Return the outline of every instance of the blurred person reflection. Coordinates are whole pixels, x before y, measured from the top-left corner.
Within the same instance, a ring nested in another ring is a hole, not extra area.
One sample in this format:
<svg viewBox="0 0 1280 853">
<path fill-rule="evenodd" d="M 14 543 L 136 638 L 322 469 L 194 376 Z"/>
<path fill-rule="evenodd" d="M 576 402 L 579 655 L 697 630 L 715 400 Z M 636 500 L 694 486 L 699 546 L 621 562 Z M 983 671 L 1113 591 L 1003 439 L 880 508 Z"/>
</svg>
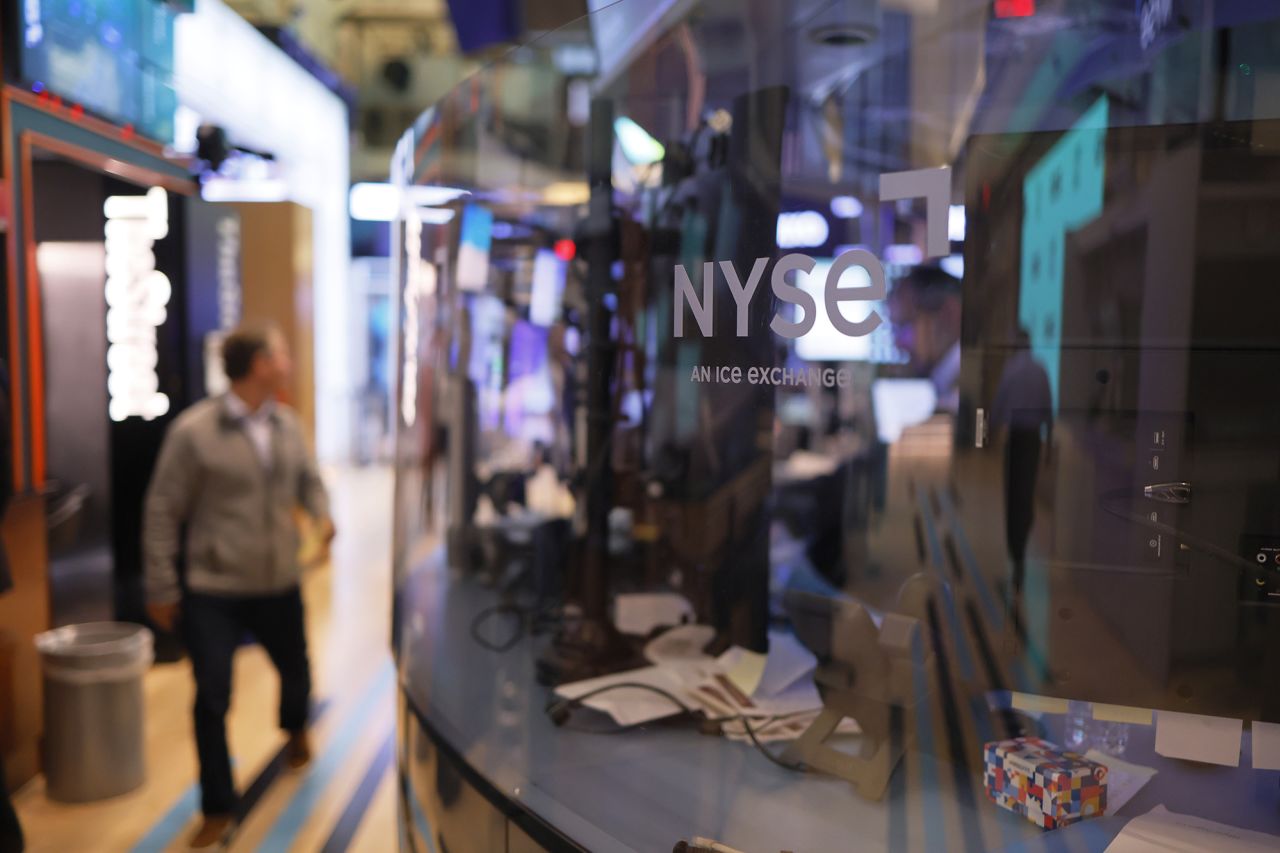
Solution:
<svg viewBox="0 0 1280 853">
<path fill-rule="evenodd" d="M 1032 353 L 1029 335 L 1023 328 L 1016 333 L 1013 353 L 1004 367 L 994 401 L 992 419 L 1000 446 L 1004 447 L 1004 486 L 1006 518 L 1006 540 L 1012 567 L 1010 610 L 1016 615 L 1020 613 L 1022 591 L 1024 583 L 1027 547 L 1034 519 L 1035 494 L 1043 446 L 1052 437 L 1053 405 L 1050 381 L 1046 370 Z"/>
<path fill-rule="evenodd" d="M 463 570 L 471 565 L 471 551 L 473 544 L 473 524 L 481 489 L 477 452 L 480 433 L 477 387 L 471 375 L 474 343 L 472 308 L 464 300 L 458 307 L 457 322 L 454 329 L 454 369 L 447 378 L 445 413 L 447 428 L 446 476 L 447 480 L 446 534 L 450 565 Z"/>
<path fill-rule="evenodd" d="M 148 614 L 164 630 L 180 629 L 190 655 L 196 684 L 194 715 L 204 822 L 190 841 L 191 849 L 212 849 L 224 843 L 233 831 L 236 801 L 224 723 L 230 701 L 233 654 L 247 631 L 264 647 L 281 677 L 279 724 L 288 734 L 286 754 L 290 767 L 300 768 L 311 759 L 307 727 L 311 685 L 300 587 L 299 538 L 294 512 L 301 507 L 318 522 L 327 546 L 334 534 L 326 492 L 295 412 L 275 400 L 288 381 L 292 367 L 283 335 L 272 325 L 245 325 L 226 336 L 222 351 L 230 392 L 195 404 L 175 420 L 166 434 L 145 503 L 144 548 Z M 185 560 L 185 583 L 181 585 L 176 566 L 180 552 Z"/>
<path fill-rule="evenodd" d="M 572 470 L 573 446 L 573 432 L 576 404 L 576 376 L 573 356 L 569 349 L 567 337 L 568 327 L 563 321 L 557 321 L 550 329 L 548 337 L 548 366 L 555 403 L 552 413 L 553 435 L 553 445 L 549 461 L 562 476 Z"/>
<path fill-rule="evenodd" d="M 12 426 L 10 415 L 9 379 L 7 364 L 0 358 L 0 526 L 2 526 L 13 494 L 12 442 Z M 2 753 L 0 753 L 0 853 L 21 853 L 24 849 L 24 839 L 16 812 L 12 804 L 7 785 Z M 7 594 L 13 586 L 5 544 L 0 540 L 0 595 Z"/>
<path fill-rule="evenodd" d="M 959 402 L 958 387 L 960 368 L 961 301 L 960 282 L 936 264 L 916 266 L 896 281 L 888 299 L 888 311 L 895 346 L 909 357 L 908 369 L 917 376 L 930 379 L 935 389 L 938 411 L 956 414 Z"/>
</svg>

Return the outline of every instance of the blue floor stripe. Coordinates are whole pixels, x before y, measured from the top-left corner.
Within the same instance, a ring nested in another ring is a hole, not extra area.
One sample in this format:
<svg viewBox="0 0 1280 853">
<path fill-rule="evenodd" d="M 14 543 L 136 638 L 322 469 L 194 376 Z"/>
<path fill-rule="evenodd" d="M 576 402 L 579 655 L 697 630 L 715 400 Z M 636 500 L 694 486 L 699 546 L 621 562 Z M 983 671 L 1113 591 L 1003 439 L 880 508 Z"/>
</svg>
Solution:
<svg viewBox="0 0 1280 853">
<path fill-rule="evenodd" d="M 178 836 L 200 812 L 200 785 L 196 783 L 188 787 L 142 839 L 131 849 L 131 853 L 160 853 L 170 847 Z M 250 809 L 265 790 L 274 780 L 283 761 L 283 747 L 252 782 L 241 804 L 245 812 Z M 331 704 L 327 698 L 313 703 L 308 722 L 313 725 L 320 719 Z M 237 762 L 234 757 L 230 760 L 234 768 Z"/>
<path fill-rule="evenodd" d="M 132 849 L 132 853 L 161 853 L 168 848 L 200 810 L 200 791 L 198 785 L 192 785 L 183 793 L 168 811 Z"/>
<path fill-rule="evenodd" d="M 957 613 L 951 586 L 946 577 L 943 568 L 942 550 L 934 520 L 930 512 L 925 496 L 921 493 L 918 497 L 921 514 L 924 521 L 930 552 L 935 569 L 941 578 L 942 600 L 959 664 L 962 677 L 967 681 L 973 680 L 975 670 Z"/>
<path fill-rule="evenodd" d="M 343 766 L 381 704 L 388 700 L 393 681 L 394 669 L 388 662 L 382 669 L 355 709 L 348 715 L 332 742 L 325 746 L 319 759 L 313 762 L 285 810 L 280 814 L 262 843 L 261 849 L 271 851 L 286 851 L 291 849 L 296 838 L 330 783 Z"/>
<path fill-rule="evenodd" d="M 393 730 L 387 736 L 352 797 L 343 811 L 326 842 L 321 849 L 321 853 L 345 853 L 350 846 L 370 806 L 377 791 L 393 762 L 395 742 Z"/>
<path fill-rule="evenodd" d="M 431 830 L 429 821 L 423 811 L 421 805 L 411 784 L 408 787 L 408 796 L 409 806 L 414 826 L 418 833 L 426 842 L 430 853 L 437 853 L 433 834 Z"/>
<path fill-rule="evenodd" d="M 932 720 L 933 696 L 928 681 L 928 670 L 925 665 L 924 644 L 917 643 L 913 649 L 912 687 L 915 699 L 916 747 L 922 779 L 918 789 L 924 801 L 922 807 L 924 822 L 926 849 L 944 849 L 946 836 L 943 823 L 944 815 L 939 786 L 939 774 L 935 761 L 936 750 Z M 894 850 L 905 849 L 905 842 L 903 847 L 890 847 Z M 905 814 L 905 799 L 902 805 Z M 905 766 L 898 771 L 905 772 Z"/>
<path fill-rule="evenodd" d="M 987 577 L 981 572 L 978 563 L 965 534 L 963 524 L 948 495 L 944 492 L 939 494 L 939 500 L 944 513 L 951 518 L 951 527 L 956 545 L 962 562 L 977 589 L 980 601 L 995 631 L 1000 632 L 1004 626 L 1004 609 L 996 605 Z"/>
</svg>

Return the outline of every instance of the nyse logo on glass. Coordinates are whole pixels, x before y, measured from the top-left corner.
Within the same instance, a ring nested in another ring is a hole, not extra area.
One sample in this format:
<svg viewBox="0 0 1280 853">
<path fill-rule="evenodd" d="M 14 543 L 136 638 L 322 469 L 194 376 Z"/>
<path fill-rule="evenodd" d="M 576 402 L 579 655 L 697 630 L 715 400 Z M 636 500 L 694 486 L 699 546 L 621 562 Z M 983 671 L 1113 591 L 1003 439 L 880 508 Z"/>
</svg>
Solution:
<svg viewBox="0 0 1280 853">
<path fill-rule="evenodd" d="M 713 336 L 715 278 L 718 272 L 723 275 L 736 306 L 736 337 L 748 336 L 748 308 L 768 269 L 770 258 L 757 258 L 745 278 L 732 261 L 706 262 L 702 265 L 700 294 L 684 264 L 674 268 L 675 298 L 673 304 L 674 336 L 685 337 L 686 306 L 690 311 L 702 337 Z M 822 294 L 823 306 L 833 327 L 846 336 L 859 337 L 871 334 L 883 321 L 874 309 L 863 320 L 851 321 L 841 311 L 842 302 L 878 302 L 886 297 L 886 278 L 883 263 L 869 251 L 857 247 L 839 255 L 829 269 Z M 946 167 L 884 174 L 880 180 L 880 200 L 884 202 L 923 197 L 926 201 L 926 258 L 942 257 L 949 253 L 948 215 L 951 192 L 950 170 Z M 769 325 L 776 334 L 791 339 L 802 337 L 814 327 L 818 308 L 814 296 L 786 277 L 810 273 L 818 263 L 812 256 L 790 252 L 777 260 L 769 276 L 769 285 L 778 300 L 799 307 L 802 318 L 795 321 L 777 312 Z M 865 271 L 869 284 L 853 287 L 840 287 L 841 276 L 856 267 Z"/>
</svg>

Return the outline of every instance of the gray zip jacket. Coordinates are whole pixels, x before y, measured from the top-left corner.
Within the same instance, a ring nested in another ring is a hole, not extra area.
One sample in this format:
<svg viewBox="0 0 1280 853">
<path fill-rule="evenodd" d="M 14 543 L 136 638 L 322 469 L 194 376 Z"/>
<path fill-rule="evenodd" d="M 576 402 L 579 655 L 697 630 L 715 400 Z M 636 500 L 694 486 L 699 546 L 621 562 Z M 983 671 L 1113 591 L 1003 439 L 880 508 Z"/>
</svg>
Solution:
<svg viewBox="0 0 1280 853">
<path fill-rule="evenodd" d="M 294 411 L 278 404 L 270 416 L 272 440 L 272 465 L 264 467 L 247 431 L 221 396 L 199 402 L 181 414 L 169 428 L 145 499 L 143 540 L 147 601 L 158 604 L 178 601 L 181 592 L 175 563 L 181 548 L 185 558 L 187 587 L 194 592 L 235 596 L 272 594 L 289 590 L 299 583 L 299 538 L 293 512 L 299 506 L 317 519 L 328 519 L 328 498 Z"/>
</svg>

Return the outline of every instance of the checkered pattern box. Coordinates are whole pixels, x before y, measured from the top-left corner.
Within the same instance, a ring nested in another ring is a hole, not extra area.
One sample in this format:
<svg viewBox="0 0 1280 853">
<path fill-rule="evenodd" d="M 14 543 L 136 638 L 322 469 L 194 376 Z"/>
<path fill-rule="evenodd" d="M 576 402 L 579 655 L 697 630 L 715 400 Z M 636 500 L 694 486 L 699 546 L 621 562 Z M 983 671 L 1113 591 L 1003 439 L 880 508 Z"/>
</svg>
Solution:
<svg viewBox="0 0 1280 853">
<path fill-rule="evenodd" d="M 1107 767 L 1076 753 L 1065 751 L 1053 744 L 1034 737 L 1021 737 L 1016 739 L 987 743 L 984 748 L 984 772 L 986 792 L 991 799 L 1002 807 L 1022 815 L 1044 829 L 1053 829 L 1089 817 L 1099 816 L 1105 812 Z"/>
</svg>

